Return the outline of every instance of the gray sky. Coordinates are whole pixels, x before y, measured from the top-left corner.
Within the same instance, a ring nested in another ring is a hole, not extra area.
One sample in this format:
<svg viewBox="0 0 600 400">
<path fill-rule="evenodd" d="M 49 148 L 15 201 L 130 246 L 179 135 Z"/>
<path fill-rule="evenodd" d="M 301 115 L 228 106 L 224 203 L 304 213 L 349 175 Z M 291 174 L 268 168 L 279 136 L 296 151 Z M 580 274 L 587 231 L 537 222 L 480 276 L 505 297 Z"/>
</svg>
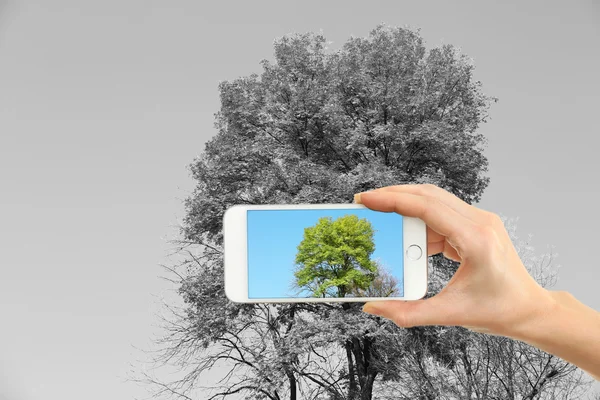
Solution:
<svg viewBox="0 0 600 400">
<path fill-rule="evenodd" d="M 155 321 L 156 298 L 171 287 L 159 279 L 169 246 L 163 241 L 183 214 L 181 201 L 194 186 L 185 167 L 203 150 L 203 144 L 213 133 L 213 113 L 219 109 L 217 82 L 260 71 L 259 60 L 271 57 L 272 40 L 289 32 L 322 31 L 336 49 L 351 35 L 364 36 L 379 23 L 420 28 L 429 46 L 454 43 L 476 60 L 476 77 L 482 81 L 486 93 L 500 98 L 482 131 L 488 136 L 491 183 L 480 206 L 510 217 L 520 216 L 519 233 L 534 233 L 534 244 L 540 252 L 554 244 L 562 266 L 558 286 L 600 311 L 597 283 L 600 279 L 595 227 L 600 221 L 600 204 L 597 112 L 600 108 L 600 5 L 591 1 L 418 2 L 386 1 L 277 1 L 233 2 L 104 0 L 100 1 L 0 1 L 0 269 L 0 399 L 124 400 L 145 394 L 141 388 L 123 382 L 130 365 L 139 354 L 132 346 L 148 348 Z"/>
</svg>

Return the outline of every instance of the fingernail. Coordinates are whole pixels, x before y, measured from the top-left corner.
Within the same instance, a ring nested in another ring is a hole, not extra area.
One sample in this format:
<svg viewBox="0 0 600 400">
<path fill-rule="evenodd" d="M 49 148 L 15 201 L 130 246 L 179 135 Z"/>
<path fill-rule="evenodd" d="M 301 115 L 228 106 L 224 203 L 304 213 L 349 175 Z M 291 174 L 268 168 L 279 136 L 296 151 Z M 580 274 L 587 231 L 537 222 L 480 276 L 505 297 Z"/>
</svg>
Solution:
<svg viewBox="0 0 600 400">
<path fill-rule="evenodd" d="M 362 204 L 361 201 L 361 195 L 365 193 L 371 192 L 371 190 L 367 191 L 366 191 L 358 193 L 354 195 L 354 202 L 358 204 Z"/>
</svg>

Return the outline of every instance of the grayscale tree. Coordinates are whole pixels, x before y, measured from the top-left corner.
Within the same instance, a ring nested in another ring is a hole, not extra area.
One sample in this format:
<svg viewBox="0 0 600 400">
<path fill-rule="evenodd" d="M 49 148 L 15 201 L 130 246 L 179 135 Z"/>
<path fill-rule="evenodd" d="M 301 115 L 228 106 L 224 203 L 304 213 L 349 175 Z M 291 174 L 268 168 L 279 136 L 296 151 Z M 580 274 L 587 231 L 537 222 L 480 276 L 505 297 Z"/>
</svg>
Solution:
<svg viewBox="0 0 600 400">
<path fill-rule="evenodd" d="M 494 99 L 483 94 L 481 84 L 473 78 L 473 62 L 449 44 L 427 50 L 419 31 L 379 26 L 365 38 L 350 38 L 339 50 L 330 50 L 323 35 L 309 33 L 285 36 L 274 42 L 274 60 L 262 62 L 262 72 L 219 84 L 221 107 L 216 116 L 216 134 L 206 145 L 203 153 L 190 165 L 196 188 L 185 202 L 186 212 L 177 246 L 183 262 L 170 268 L 185 305 L 181 309 L 174 306 L 155 362 L 176 365 L 184 375 L 172 382 L 160 382 L 146 375 L 158 394 L 190 399 L 200 392 L 204 398 L 365 400 L 385 397 L 387 389 L 396 392 L 388 398 L 436 399 L 443 394 L 447 398 L 523 398 L 529 392 L 536 399 L 572 376 L 572 368 L 539 352 L 524 350 L 521 344 L 475 334 L 462 329 L 437 327 L 401 329 L 387 321 L 361 313 L 361 304 L 242 305 L 229 302 L 224 294 L 222 216 L 229 206 L 241 204 L 350 203 L 355 192 L 401 183 L 431 183 L 446 189 L 469 203 L 479 200 L 489 181 L 486 175 L 485 138 L 477 131 Z M 458 267 L 439 256 L 431 260 L 430 295 L 437 292 Z M 226 370 L 218 386 L 204 387 L 203 374 L 217 366 Z M 382 276 L 381 291 L 394 284 Z M 530 358 L 523 367 L 521 353 Z"/>
</svg>

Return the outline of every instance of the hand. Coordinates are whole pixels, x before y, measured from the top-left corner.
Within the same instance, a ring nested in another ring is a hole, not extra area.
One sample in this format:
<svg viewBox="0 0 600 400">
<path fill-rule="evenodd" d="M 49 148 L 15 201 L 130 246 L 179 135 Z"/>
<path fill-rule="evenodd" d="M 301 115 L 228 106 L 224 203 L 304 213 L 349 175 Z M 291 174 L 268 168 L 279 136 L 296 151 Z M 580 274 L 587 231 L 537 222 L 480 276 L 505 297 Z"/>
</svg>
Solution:
<svg viewBox="0 0 600 400">
<path fill-rule="evenodd" d="M 365 304 L 363 311 L 390 319 L 401 327 L 428 325 L 463 326 L 475 331 L 506 336 L 518 337 L 551 313 L 556 304 L 554 296 L 542 287 L 531 277 L 521 261 L 499 216 L 470 205 L 445 190 L 432 185 L 402 185 L 383 188 L 355 195 L 355 201 L 377 211 L 394 212 L 405 216 L 421 218 L 426 224 L 428 232 L 428 255 L 443 253 L 447 258 L 460 262 L 460 266 L 445 288 L 429 299 L 403 302 L 395 300 L 370 302 Z"/>
</svg>

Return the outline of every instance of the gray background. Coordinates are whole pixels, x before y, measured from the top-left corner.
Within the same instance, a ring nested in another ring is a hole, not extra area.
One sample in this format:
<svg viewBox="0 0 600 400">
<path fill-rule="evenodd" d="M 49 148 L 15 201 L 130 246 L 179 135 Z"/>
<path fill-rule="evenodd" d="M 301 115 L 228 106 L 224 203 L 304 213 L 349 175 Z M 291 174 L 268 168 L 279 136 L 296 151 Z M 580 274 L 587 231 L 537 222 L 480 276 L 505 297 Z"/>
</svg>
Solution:
<svg viewBox="0 0 600 400">
<path fill-rule="evenodd" d="M 430 47 L 450 42 L 475 59 L 477 79 L 483 80 L 485 93 L 501 98 L 492 110 L 492 120 L 481 129 L 489 139 L 490 182 L 480 206 L 510 217 L 520 216 L 519 234 L 534 233 L 534 244 L 539 252 L 554 244 L 562 266 L 558 286 L 600 311 L 597 225 L 600 221 L 598 177 L 598 114 L 600 103 L 600 5 L 589 1 L 432 2 L 368 1 L 227 2 L 103 0 L 87 1 L 0 1 L 0 399 L 17 400 L 57 399 L 72 400 L 128 399 L 145 394 L 142 388 L 124 382 L 129 366 L 141 355 L 133 346 L 149 348 L 159 296 L 173 297 L 170 285 L 156 277 L 163 273 L 158 264 L 168 262 L 165 237 L 172 237 L 183 210 L 181 201 L 194 186 L 185 167 L 203 148 L 203 144 L 213 133 L 213 113 L 219 109 L 217 82 L 260 71 L 259 60 L 271 57 L 272 40 L 287 33 L 323 30 L 335 49 L 351 35 L 364 36 L 379 23 L 420 28 Z"/>
</svg>

